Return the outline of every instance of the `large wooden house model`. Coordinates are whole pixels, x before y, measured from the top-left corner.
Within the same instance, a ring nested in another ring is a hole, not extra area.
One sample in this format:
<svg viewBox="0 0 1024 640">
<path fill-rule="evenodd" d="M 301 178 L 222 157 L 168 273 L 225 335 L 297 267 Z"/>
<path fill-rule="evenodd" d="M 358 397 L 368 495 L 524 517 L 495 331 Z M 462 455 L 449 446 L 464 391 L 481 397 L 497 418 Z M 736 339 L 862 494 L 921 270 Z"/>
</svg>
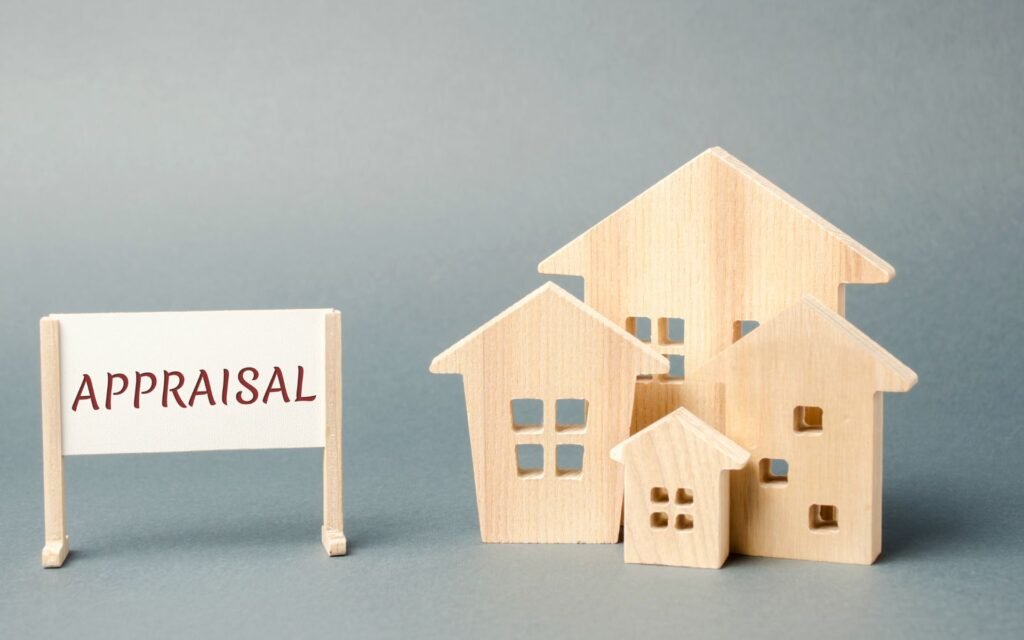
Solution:
<svg viewBox="0 0 1024 640">
<path fill-rule="evenodd" d="M 693 384 L 723 384 L 725 396 L 721 430 L 752 454 L 749 463 L 731 479 L 731 550 L 751 555 L 866 564 L 872 563 L 881 552 L 883 408 L 882 392 L 907 392 L 918 381 L 915 373 L 843 318 L 814 298 L 806 297 L 712 359 L 694 375 Z"/>
<path fill-rule="evenodd" d="M 585 543 L 616 543 L 619 535 L 623 487 L 621 468 L 608 457 L 612 447 L 628 436 L 637 375 L 664 374 L 669 364 L 661 355 L 554 284 L 547 283 L 436 357 L 429 368 L 432 373 L 463 374 L 481 536 L 484 542 Z"/>
<path fill-rule="evenodd" d="M 634 432 L 685 403 L 680 381 L 742 336 L 748 326 L 768 320 L 809 294 L 843 316 L 846 284 L 886 283 L 895 276 L 892 266 L 725 151 L 716 147 L 703 152 L 540 263 L 540 273 L 583 276 L 586 304 L 649 343 L 671 361 L 670 373 L 641 380 L 637 392 Z"/>
</svg>

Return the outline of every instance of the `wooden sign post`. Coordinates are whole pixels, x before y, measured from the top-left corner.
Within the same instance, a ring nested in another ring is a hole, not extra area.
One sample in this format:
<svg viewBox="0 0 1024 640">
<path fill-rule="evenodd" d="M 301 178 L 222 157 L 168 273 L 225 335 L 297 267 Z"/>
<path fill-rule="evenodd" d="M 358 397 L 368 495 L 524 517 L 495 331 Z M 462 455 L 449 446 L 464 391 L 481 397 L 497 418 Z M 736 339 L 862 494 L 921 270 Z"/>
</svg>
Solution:
<svg viewBox="0 0 1024 640">
<path fill-rule="evenodd" d="M 343 530 L 342 457 L 341 315 L 337 310 L 303 310 L 51 315 L 40 320 L 40 339 L 45 542 L 41 557 L 43 567 L 61 567 L 69 552 L 64 505 L 64 455 L 312 447 L 323 447 L 323 523 L 320 540 L 329 556 L 345 555 L 347 545 Z"/>
</svg>

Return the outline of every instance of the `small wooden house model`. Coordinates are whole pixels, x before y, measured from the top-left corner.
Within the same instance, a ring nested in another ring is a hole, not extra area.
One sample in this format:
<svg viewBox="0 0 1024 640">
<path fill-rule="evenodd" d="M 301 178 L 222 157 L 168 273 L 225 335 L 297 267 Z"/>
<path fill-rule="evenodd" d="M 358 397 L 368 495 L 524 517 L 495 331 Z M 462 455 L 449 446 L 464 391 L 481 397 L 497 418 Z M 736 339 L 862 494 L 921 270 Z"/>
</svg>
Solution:
<svg viewBox="0 0 1024 640">
<path fill-rule="evenodd" d="M 609 449 L 628 436 L 637 376 L 666 373 L 669 364 L 661 355 L 554 284 L 547 283 L 435 358 L 430 367 L 432 373 L 463 374 L 481 535 L 484 542 L 614 543 L 618 540 L 623 490 L 621 469 L 608 458 Z"/>
<path fill-rule="evenodd" d="M 725 151 L 716 147 L 703 152 L 540 263 L 540 273 L 583 276 L 586 304 L 641 338 L 671 360 L 670 373 L 642 380 L 637 392 L 634 432 L 684 403 L 678 382 L 738 339 L 752 324 L 768 320 L 809 294 L 840 315 L 844 314 L 844 289 L 847 284 L 887 283 L 895 276 L 892 266 Z"/>
<path fill-rule="evenodd" d="M 624 534 L 625 559 L 627 563 L 656 564 L 720 569 L 729 553 L 729 471 L 743 468 L 750 457 L 749 453 L 684 408 L 680 408 L 622 442 L 611 451 L 611 458 L 625 465 L 625 501 Z"/>
<path fill-rule="evenodd" d="M 733 440 L 752 453 L 750 463 L 732 477 L 731 494 L 731 550 L 748 555 L 871 564 L 881 551 L 883 391 L 909 391 L 917 381 L 916 374 L 826 305 L 808 296 L 718 355 L 695 373 L 694 382 L 725 384 L 724 431 Z"/>
</svg>

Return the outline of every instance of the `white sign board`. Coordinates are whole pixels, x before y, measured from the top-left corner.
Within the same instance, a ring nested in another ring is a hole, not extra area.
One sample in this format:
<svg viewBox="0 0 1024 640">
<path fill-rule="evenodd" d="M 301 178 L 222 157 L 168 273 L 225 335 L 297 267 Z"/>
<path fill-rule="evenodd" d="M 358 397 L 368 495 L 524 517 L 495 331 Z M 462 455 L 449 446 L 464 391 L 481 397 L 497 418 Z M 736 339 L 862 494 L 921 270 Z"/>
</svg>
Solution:
<svg viewBox="0 0 1024 640">
<path fill-rule="evenodd" d="M 40 319 L 40 359 L 45 543 L 41 556 L 43 567 L 62 567 L 70 548 L 64 520 L 64 455 L 310 447 L 323 447 L 323 523 L 320 542 L 329 556 L 346 555 L 347 545 L 343 530 L 342 467 L 341 316 L 336 310 L 297 310 L 144 313 L 130 314 L 56 314 Z"/>
<path fill-rule="evenodd" d="M 62 437 L 64 455 L 309 447 L 324 447 L 324 326 L 327 310 L 283 310 L 118 314 L 74 314 L 49 316 L 59 321 Z"/>
</svg>

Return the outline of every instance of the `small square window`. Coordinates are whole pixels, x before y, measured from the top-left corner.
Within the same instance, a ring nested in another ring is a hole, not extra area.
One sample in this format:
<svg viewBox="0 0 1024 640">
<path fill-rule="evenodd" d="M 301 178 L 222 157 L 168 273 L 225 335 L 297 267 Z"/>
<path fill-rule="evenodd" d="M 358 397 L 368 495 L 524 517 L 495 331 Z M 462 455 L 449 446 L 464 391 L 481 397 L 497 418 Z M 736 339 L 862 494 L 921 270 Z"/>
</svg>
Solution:
<svg viewBox="0 0 1024 640">
<path fill-rule="evenodd" d="M 683 319 L 667 317 L 659 319 L 659 338 L 661 344 L 682 344 L 684 341 L 685 324 Z"/>
<path fill-rule="evenodd" d="M 823 411 L 820 407 L 812 406 L 799 406 L 794 409 L 794 429 L 797 433 L 813 435 L 822 433 L 823 429 Z"/>
<path fill-rule="evenodd" d="M 511 408 L 513 427 L 513 431 L 538 431 L 542 430 L 544 408 L 542 399 L 513 399 L 511 402 Z"/>
<path fill-rule="evenodd" d="M 656 512 L 651 514 L 650 519 L 650 524 L 653 529 L 664 529 L 668 527 L 668 514 L 664 512 Z"/>
<path fill-rule="evenodd" d="M 588 407 L 588 402 L 584 399 L 558 399 L 556 402 L 556 431 L 563 432 L 583 431 L 586 427 Z"/>
<path fill-rule="evenodd" d="M 692 490 L 683 488 L 681 488 L 676 490 L 675 500 L 675 504 L 680 505 L 689 505 L 693 503 L 693 495 Z"/>
<path fill-rule="evenodd" d="M 651 342 L 652 336 L 652 325 L 650 317 L 634 316 L 627 318 L 626 327 L 627 331 L 643 342 Z"/>
<path fill-rule="evenodd" d="M 581 477 L 582 473 L 584 446 L 575 444 L 565 445 L 556 445 L 556 475 L 559 477 Z"/>
<path fill-rule="evenodd" d="M 788 462 L 783 459 L 775 459 L 765 458 L 760 460 L 759 465 L 759 474 L 761 483 L 767 485 L 784 485 L 788 483 Z"/>
<path fill-rule="evenodd" d="M 668 490 L 664 487 L 653 487 L 650 492 L 650 501 L 653 503 L 668 503 L 669 499 Z"/>
<path fill-rule="evenodd" d="M 733 323 L 733 342 L 737 341 L 759 327 L 759 322 L 752 320 L 738 320 Z"/>
<path fill-rule="evenodd" d="M 663 354 L 669 360 L 670 366 L 669 373 L 660 375 L 662 380 L 683 380 L 685 377 L 685 356 L 677 354 Z"/>
<path fill-rule="evenodd" d="M 675 518 L 675 529 L 678 531 L 688 531 L 693 529 L 693 519 L 691 515 L 687 514 L 678 514 Z"/>
<path fill-rule="evenodd" d="M 815 504 L 810 506 L 809 517 L 809 525 L 811 530 L 832 531 L 838 530 L 838 511 L 836 506 L 832 505 L 823 505 Z"/>
<path fill-rule="evenodd" d="M 543 446 L 536 444 L 525 444 L 523 445 L 516 445 L 517 469 L 519 477 L 524 478 L 540 478 L 543 474 Z"/>
</svg>

